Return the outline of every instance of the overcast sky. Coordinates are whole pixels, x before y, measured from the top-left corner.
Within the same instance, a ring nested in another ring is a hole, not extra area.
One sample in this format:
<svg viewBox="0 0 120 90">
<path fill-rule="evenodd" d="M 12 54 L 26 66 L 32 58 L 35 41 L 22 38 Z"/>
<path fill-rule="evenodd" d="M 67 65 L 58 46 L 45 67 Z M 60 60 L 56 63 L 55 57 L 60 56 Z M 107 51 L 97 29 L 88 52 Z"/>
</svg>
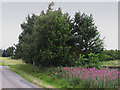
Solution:
<svg viewBox="0 0 120 90">
<path fill-rule="evenodd" d="M 105 48 L 108 49 L 118 49 L 118 3 L 116 2 L 80 2 L 55 2 L 54 9 L 54 10 L 61 6 L 63 13 L 68 12 L 71 16 L 72 17 L 74 16 L 75 12 L 79 11 L 83 13 L 83 12 L 87 14 L 88 15 L 92 14 L 96 25 L 98 28 L 99 33 L 100 31 L 101 38 L 105 37 L 104 42 Z M 22 31 L 20 25 L 24 20 L 25 22 L 25 16 L 26 18 L 28 14 L 32 14 L 33 13 L 39 15 L 42 10 L 45 10 L 46 12 L 49 2 L 3 2 L 2 5 L 2 39 L 1 37 L 0 42 L 2 41 L 2 45 L 0 44 L 0 48 L 7 48 L 8 46 L 12 46 L 13 44 L 17 44 L 18 42 L 18 37 L 19 35 Z"/>
</svg>

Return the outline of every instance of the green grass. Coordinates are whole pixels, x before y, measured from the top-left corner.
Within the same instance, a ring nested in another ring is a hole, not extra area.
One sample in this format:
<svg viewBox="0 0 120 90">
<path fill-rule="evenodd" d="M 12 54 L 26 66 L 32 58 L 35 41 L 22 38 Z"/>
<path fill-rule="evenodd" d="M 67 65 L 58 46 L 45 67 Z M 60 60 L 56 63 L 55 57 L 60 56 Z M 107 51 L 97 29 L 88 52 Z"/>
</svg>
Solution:
<svg viewBox="0 0 120 90">
<path fill-rule="evenodd" d="M 53 77 L 54 76 L 52 76 L 54 72 L 54 68 L 45 67 L 41 67 L 39 70 L 38 67 L 28 64 L 20 64 L 18 65 L 13 65 L 11 66 L 11 70 L 14 69 L 12 70 L 19 74 L 24 78 L 29 81 L 36 84 L 37 86 L 38 84 L 39 83 L 35 83 L 34 80 L 38 80 L 37 81 L 42 83 L 43 85 L 39 86 L 41 87 L 42 86 L 43 88 L 47 86 L 51 86 L 55 88 L 60 88 L 63 86 L 59 84 L 61 80 L 58 79 L 56 82 Z"/>
<path fill-rule="evenodd" d="M 77 81 L 73 81 L 67 80 L 63 78 L 62 79 L 60 75 L 60 77 L 56 77 L 55 78 L 54 73 L 58 70 L 60 69 L 56 69 L 52 67 L 41 67 L 39 70 L 38 67 L 34 66 L 30 64 L 20 64 L 18 65 L 13 65 L 11 66 L 11 70 L 12 70 L 17 73 L 30 82 L 31 82 L 43 88 L 46 88 L 46 84 L 48 86 L 52 86 L 54 88 L 73 88 L 73 87 L 69 85 L 71 85 L 75 82 Z M 39 85 L 39 84 L 34 82 L 34 80 L 38 80 L 37 81 L 42 83 L 44 85 Z M 84 87 L 86 86 L 82 86 L 80 87 Z M 77 85 L 76 83 L 75 85 Z"/>
<path fill-rule="evenodd" d="M 0 66 L 9 66 L 4 60 L 5 58 L 0 57 Z"/>
<path fill-rule="evenodd" d="M 2 62 L 0 62 L 0 66 L 8 66 L 4 61 Z"/>
<path fill-rule="evenodd" d="M 26 64 L 21 61 L 23 60 L 16 60 L 6 57 L 8 58 L 0 58 L 0 65 L 8 65 L 11 67 L 9 69 L 15 72 L 30 82 L 33 83 L 38 86 L 42 88 L 46 88 L 50 86 L 54 88 L 63 88 L 63 87 L 65 88 L 66 86 L 70 87 L 68 82 L 62 78 L 61 77 L 59 78 L 54 77 L 54 73 L 56 72 L 56 69 L 51 67 L 52 68 L 48 67 L 41 67 L 38 69 L 39 68 L 30 64 Z M 120 60 L 113 60 L 115 61 L 110 61 L 100 62 L 100 65 L 103 66 L 112 66 L 110 65 L 115 66 L 119 64 L 116 62 L 120 61 Z M 1 63 L 2 61 L 2 64 Z M 38 82 L 35 82 L 36 81 Z"/>
<path fill-rule="evenodd" d="M 30 74 L 29 74 L 24 71 L 18 69 L 13 66 L 13 67 L 8 68 L 18 74 L 25 79 L 30 82 L 33 83 L 39 87 L 44 88 L 46 88 L 42 85 L 39 85 L 32 81 L 36 79 L 37 78 L 35 78 Z M 19 66 L 20 66 L 20 65 L 19 64 Z M 28 67 L 28 69 L 29 69 L 29 68 Z"/>
<path fill-rule="evenodd" d="M 120 60 L 109 60 L 111 61 L 106 61 L 100 62 L 100 66 L 120 66 Z"/>
<path fill-rule="evenodd" d="M 49 70 L 45 68 L 41 68 L 39 71 L 38 67 L 28 64 L 23 63 L 22 60 L 18 60 L 12 59 L 9 57 L 0 57 L 0 66 L 11 66 L 8 68 L 21 76 L 25 79 L 32 83 L 33 83 L 42 88 L 51 87 L 57 87 L 55 86 L 50 83 L 49 84 L 51 78 L 49 77 L 50 73 L 47 71 L 45 70 Z M 45 81 L 48 80 L 49 82 Z M 35 82 L 36 79 L 37 82 Z"/>
</svg>

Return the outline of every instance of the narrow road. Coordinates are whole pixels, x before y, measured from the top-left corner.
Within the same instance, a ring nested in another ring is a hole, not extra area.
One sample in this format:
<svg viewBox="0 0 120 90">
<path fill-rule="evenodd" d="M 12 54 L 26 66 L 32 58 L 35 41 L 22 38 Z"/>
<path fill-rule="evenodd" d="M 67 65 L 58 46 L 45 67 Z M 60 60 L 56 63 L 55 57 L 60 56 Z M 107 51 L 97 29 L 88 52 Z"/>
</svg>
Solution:
<svg viewBox="0 0 120 90">
<path fill-rule="evenodd" d="M 6 68 L 9 66 L 0 66 L 0 89 L 3 88 L 40 88 L 38 87 L 24 79 L 22 77 L 8 69 Z"/>
</svg>

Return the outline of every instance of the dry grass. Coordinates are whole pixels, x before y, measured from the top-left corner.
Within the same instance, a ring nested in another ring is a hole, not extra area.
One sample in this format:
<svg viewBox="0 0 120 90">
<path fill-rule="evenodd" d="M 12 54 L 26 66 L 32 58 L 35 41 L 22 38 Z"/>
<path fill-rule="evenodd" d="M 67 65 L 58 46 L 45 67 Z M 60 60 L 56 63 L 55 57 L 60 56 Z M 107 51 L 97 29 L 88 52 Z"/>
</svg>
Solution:
<svg viewBox="0 0 120 90">
<path fill-rule="evenodd" d="M 21 61 L 23 60 L 15 60 L 8 57 L 0 57 L 0 66 L 9 66 L 19 64 L 26 64 Z"/>
</svg>

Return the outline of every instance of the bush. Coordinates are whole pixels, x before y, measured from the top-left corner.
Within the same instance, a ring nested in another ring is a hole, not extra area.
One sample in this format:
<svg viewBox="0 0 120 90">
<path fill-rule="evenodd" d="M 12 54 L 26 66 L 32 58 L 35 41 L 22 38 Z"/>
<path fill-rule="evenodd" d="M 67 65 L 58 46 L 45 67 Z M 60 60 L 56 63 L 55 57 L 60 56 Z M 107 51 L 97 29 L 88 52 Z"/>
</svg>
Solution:
<svg viewBox="0 0 120 90">
<path fill-rule="evenodd" d="M 86 61 L 89 59 L 85 58 L 84 59 L 85 55 L 81 55 L 80 53 L 78 60 L 76 62 L 75 60 L 75 64 L 78 66 L 79 65 L 84 66 L 84 65 L 88 66 L 87 65 Z"/>
<path fill-rule="evenodd" d="M 110 56 L 106 54 L 105 53 L 104 51 L 100 53 L 99 56 L 99 60 L 101 61 L 105 61 L 111 58 L 110 57 Z"/>
<path fill-rule="evenodd" d="M 88 66 L 92 68 L 94 67 L 98 68 L 99 64 L 99 57 L 98 59 L 99 54 L 90 53 L 89 55 L 88 53 Z"/>
<path fill-rule="evenodd" d="M 14 55 L 10 57 L 12 58 L 10 59 L 16 59 Z"/>
<path fill-rule="evenodd" d="M 85 55 L 81 55 L 80 53 L 78 60 L 76 62 L 75 60 L 75 65 L 78 66 L 78 65 L 88 68 L 88 67 L 91 68 L 95 67 L 98 68 L 99 64 L 99 57 L 98 59 L 99 54 L 90 53 L 89 55 L 88 53 L 88 58 L 85 58 Z"/>
</svg>

